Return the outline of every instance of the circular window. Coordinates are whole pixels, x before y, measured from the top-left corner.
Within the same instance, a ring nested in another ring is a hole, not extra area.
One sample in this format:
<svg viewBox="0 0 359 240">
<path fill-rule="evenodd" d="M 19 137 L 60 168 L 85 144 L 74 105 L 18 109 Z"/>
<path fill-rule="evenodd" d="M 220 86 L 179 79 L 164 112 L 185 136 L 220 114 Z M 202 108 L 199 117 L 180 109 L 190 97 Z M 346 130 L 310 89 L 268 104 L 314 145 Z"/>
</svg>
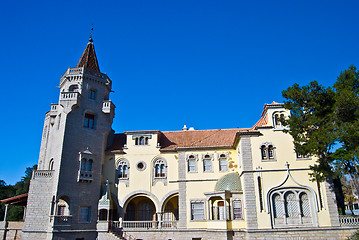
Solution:
<svg viewBox="0 0 359 240">
<path fill-rule="evenodd" d="M 139 171 L 141 171 L 145 170 L 146 166 L 145 162 L 141 161 L 137 163 L 136 166 Z"/>
</svg>

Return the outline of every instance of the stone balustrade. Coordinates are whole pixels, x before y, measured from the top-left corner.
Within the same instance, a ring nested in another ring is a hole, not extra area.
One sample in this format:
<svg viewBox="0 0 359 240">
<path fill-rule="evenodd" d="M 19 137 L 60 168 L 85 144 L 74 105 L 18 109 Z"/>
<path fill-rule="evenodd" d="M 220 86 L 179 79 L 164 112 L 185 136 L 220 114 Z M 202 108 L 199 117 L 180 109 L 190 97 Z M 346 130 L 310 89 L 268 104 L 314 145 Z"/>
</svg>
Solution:
<svg viewBox="0 0 359 240">
<path fill-rule="evenodd" d="M 34 170 L 32 176 L 33 179 L 44 178 L 52 178 L 53 176 L 54 170 Z"/>
<path fill-rule="evenodd" d="M 60 99 L 60 100 L 77 101 L 80 95 L 80 93 L 78 92 L 61 92 Z"/>
<path fill-rule="evenodd" d="M 359 216 L 355 215 L 340 215 L 339 217 L 339 221 L 341 226 L 350 226 L 359 225 Z"/>
</svg>

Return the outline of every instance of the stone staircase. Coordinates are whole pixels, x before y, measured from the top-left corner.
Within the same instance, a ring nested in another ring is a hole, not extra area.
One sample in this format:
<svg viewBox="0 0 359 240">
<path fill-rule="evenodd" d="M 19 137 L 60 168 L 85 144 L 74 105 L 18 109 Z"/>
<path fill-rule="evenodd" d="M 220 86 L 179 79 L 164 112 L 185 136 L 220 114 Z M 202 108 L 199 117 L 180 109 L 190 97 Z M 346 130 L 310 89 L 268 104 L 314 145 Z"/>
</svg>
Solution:
<svg viewBox="0 0 359 240">
<path fill-rule="evenodd" d="M 110 221 L 109 224 L 109 232 L 113 234 L 113 235 L 117 237 L 117 239 L 126 240 L 135 240 L 137 239 L 124 231 L 123 232 L 123 228 L 119 227 L 119 223 L 117 222 Z"/>
</svg>

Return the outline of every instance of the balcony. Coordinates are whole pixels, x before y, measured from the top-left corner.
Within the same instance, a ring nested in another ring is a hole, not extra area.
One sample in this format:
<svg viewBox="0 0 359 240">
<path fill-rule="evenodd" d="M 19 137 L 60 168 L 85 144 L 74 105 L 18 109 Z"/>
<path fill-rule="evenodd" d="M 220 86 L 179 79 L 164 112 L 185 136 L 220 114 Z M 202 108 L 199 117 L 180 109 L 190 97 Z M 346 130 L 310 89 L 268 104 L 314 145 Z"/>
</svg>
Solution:
<svg viewBox="0 0 359 240">
<path fill-rule="evenodd" d="M 72 222 L 72 216 L 70 215 L 66 216 L 58 215 L 53 215 L 55 216 L 50 216 L 50 221 L 54 221 L 53 225 L 54 227 L 71 226 Z"/>
<path fill-rule="evenodd" d="M 43 178 L 41 179 L 48 178 L 52 178 L 53 176 L 54 170 L 35 170 L 32 175 L 32 179 L 36 179 Z"/>
<path fill-rule="evenodd" d="M 90 171 L 79 170 L 78 177 L 78 181 L 80 181 L 91 182 L 93 179 L 93 173 L 94 172 Z"/>
<path fill-rule="evenodd" d="M 107 100 L 103 102 L 103 105 L 102 110 L 105 114 L 109 114 L 114 112 L 115 106 L 112 102 L 111 100 Z"/>
<path fill-rule="evenodd" d="M 80 93 L 78 92 L 61 92 L 60 98 L 60 102 L 62 100 L 73 101 L 77 101 L 80 95 Z"/>
</svg>

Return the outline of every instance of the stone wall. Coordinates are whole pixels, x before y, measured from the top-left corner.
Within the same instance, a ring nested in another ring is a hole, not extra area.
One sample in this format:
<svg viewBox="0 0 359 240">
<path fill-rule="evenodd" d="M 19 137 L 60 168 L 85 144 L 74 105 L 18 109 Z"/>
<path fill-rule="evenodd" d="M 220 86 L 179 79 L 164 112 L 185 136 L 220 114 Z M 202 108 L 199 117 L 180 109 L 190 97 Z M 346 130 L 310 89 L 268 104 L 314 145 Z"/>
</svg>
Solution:
<svg viewBox="0 0 359 240">
<path fill-rule="evenodd" d="M 326 228 L 317 228 L 295 229 L 279 229 L 257 230 L 219 230 L 197 229 L 187 229 L 165 230 L 160 231 L 150 230 L 127 231 L 127 233 L 139 240 L 242 240 L 274 240 L 279 239 L 292 240 L 313 240 L 317 239 L 340 240 L 345 240 L 357 230 L 359 230 L 359 226 L 355 227 L 348 227 Z M 111 238 L 111 234 L 99 234 L 98 240 L 114 240 L 117 238 Z"/>
<path fill-rule="evenodd" d="M 3 240 L 18 240 L 22 239 L 22 231 L 24 224 L 24 222 L 6 222 L 2 221 L 4 222 L 0 222 L 0 239 Z M 5 231 L 6 228 L 6 233 Z M 3 235 L 5 234 L 6 236 Z"/>
</svg>

